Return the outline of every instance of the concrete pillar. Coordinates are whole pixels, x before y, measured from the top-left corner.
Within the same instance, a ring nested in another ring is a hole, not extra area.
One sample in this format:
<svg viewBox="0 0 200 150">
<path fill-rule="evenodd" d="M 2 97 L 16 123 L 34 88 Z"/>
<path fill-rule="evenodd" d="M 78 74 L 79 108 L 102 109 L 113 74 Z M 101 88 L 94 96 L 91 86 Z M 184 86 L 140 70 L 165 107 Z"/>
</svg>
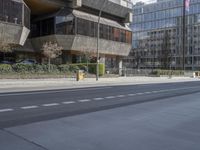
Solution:
<svg viewBox="0 0 200 150">
<path fill-rule="evenodd" d="M 118 57 L 117 60 L 119 71 L 119 75 L 122 76 L 123 74 L 123 63 L 122 58 Z"/>
<path fill-rule="evenodd" d="M 100 63 L 105 64 L 106 59 L 105 56 L 106 55 L 100 55 Z"/>
</svg>

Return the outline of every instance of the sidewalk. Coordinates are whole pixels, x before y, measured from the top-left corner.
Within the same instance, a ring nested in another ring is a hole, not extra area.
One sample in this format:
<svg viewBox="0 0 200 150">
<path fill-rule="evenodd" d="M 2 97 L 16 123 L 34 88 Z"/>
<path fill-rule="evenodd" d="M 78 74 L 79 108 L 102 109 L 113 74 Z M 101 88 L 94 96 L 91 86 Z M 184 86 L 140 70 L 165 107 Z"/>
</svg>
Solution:
<svg viewBox="0 0 200 150">
<path fill-rule="evenodd" d="M 100 78 L 97 82 L 95 78 L 87 78 L 81 81 L 77 82 L 75 78 L 52 79 L 22 79 L 18 80 L 12 79 L 4 79 L 0 80 L 0 93 L 10 92 L 31 91 L 45 90 L 62 89 L 80 88 L 87 87 L 111 86 L 114 85 L 134 85 L 141 84 L 162 83 L 183 82 L 194 81 L 198 81 L 200 80 L 196 78 L 186 77 L 174 77 L 170 79 L 171 78 L 165 77 L 120 77 L 116 78 Z"/>
</svg>

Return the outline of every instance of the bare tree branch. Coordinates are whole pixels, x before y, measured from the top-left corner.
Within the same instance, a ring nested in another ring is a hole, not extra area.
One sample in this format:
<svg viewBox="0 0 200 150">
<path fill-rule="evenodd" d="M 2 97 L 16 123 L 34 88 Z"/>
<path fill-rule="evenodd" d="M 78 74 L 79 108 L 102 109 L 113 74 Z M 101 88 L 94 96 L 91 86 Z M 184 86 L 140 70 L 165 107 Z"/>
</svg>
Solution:
<svg viewBox="0 0 200 150">
<path fill-rule="evenodd" d="M 49 70 L 50 73 L 50 69 L 51 59 L 56 58 L 62 54 L 63 47 L 59 46 L 58 45 L 56 42 L 51 42 L 52 41 L 48 42 L 45 42 L 42 47 L 43 52 L 44 56 L 48 58 Z"/>
</svg>

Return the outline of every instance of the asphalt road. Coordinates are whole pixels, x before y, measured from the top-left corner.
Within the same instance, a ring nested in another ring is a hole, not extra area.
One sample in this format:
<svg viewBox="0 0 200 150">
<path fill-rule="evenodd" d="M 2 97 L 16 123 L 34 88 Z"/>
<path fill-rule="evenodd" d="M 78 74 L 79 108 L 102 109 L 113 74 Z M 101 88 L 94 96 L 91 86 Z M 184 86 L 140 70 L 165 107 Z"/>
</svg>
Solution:
<svg viewBox="0 0 200 150">
<path fill-rule="evenodd" d="M 0 150 L 191 150 L 200 150 L 200 133 L 200 82 L 187 82 L 183 83 L 154 84 L 127 86 L 115 86 L 92 88 L 71 89 L 65 90 L 42 91 L 18 93 L 8 93 L 0 94 Z"/>
<path fill-rule="evenodd" d="M 0 129 L 5 128 L 28 124 L 35 122 L 55 119 L 70 116 L 104 110 L 136 104 L 148 102 L 153 101 L 161 101 L 167 98 L 181 96 L 200 92 L 200 82 L 186 82 L 184 83 L 155 84 L 139 85 L 118 86 L 114 86 L 91 88 L 69 89 L 46 91 L 41 91 L 14 93 L 4 93 L 0 94 Z"/>
</svg>

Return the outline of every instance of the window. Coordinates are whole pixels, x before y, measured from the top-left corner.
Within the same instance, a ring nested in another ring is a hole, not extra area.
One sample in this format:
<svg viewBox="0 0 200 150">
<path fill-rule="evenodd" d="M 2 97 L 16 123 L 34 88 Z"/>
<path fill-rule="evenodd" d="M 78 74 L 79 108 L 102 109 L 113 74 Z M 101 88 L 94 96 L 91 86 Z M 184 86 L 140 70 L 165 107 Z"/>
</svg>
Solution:
<svg viewBox="0 0 200 150">
<path fill-rule="evenodd" d="M 54 18 L 51 18 L 41 21 L 41 35 L 45 36 L 43 35 L 49 35 L 54 34 Z"/>
<path fill-rule="evenodd" d="M 17 24 L 22 24 L 22 8 L 23 4 L 15 1 L 9 0 L 0 0 L 0 20 L 3 21 L 4 21 Z"/>
<path fill-rule="evenodd" d="M 66 16 L 57 16 L 56 19 L 56 34 L 66 34 L 71 35 L 75 34 L 75 21 L 74 16 L 70 15 Z"/>
<path fill-rule="evenodd" d="M 89 24 L 90 23 L 83 19 L 78 18 L 80 19 L 77 19 L 77 34 L 89 36 L 88 28 Z"/>
<path fill-rule="evenodd" d="M 121 29 L 119 29 L 115 27 L 107 26 L 109 25 L 100 24 L 99 31 L 99 37 L 102 39 L 115 41 L 120 42 L 127 43 L 131 44 L 132 42 L 132 32 Z M 77 18 L 77 34 L 93 37 L 97 37 L 97 30 L 98 26 L 96 22 L 94 22 L 86 20 L 79 18 Z"/>
<path fill-rule="evenodd" d="M 54 18 L 49 18 L 47 19 L 35 22 L 31 24 L 31 37 L 35 37 L 49 35 L 55 34 L 54 23 L 55 25 L 54 20 Z"/>
</svg>

